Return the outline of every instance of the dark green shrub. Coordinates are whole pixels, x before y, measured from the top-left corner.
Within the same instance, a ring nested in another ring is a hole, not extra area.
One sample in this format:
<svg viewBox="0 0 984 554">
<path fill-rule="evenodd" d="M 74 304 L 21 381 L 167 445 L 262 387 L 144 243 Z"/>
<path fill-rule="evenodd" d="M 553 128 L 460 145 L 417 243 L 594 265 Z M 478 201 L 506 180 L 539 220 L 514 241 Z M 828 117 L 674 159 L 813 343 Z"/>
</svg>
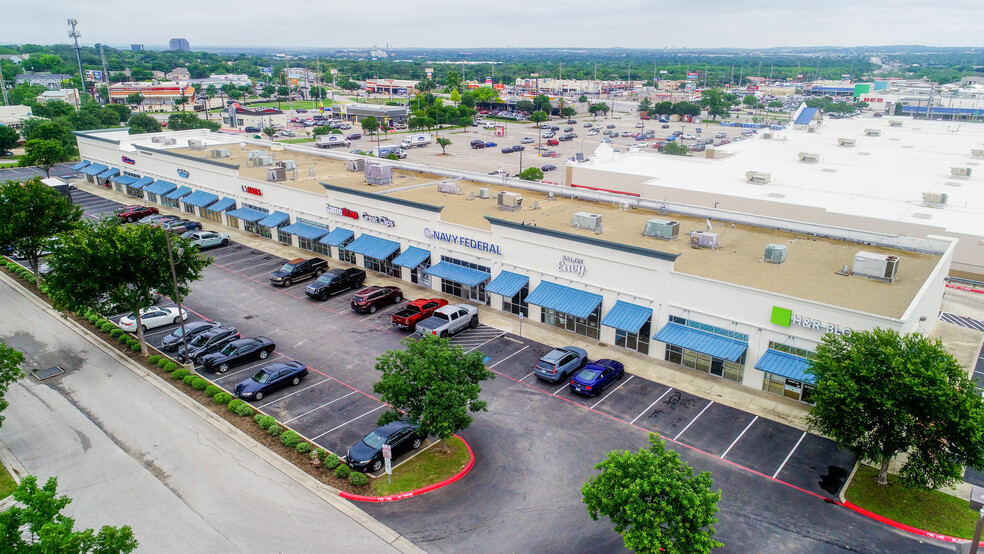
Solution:
<svg viewBox="0 0 984 554">
<path fill-rule="evenodd" d="M 351 472 L 350 468 L 346 464 L 342 464 L 335 468 L 334 475 L 338 478 L 343 479 L 347 479 Z"/>
<path fill-rule="evenodd" d="M 281 434 L 283 430 L 279 425 L 275 424 L 270 426 L 267 430 L 268 434 L 275 437 L 280 435 Z"/>
<path fill-rule="evenodd" d="M 317 448 L 314 452 L 317 456 L 320 461 L 323 462 L 325 461 L 328 454 L 326 450 L 322 448 Z"/>
<path fill-rule="evenodd" d="M 115 328 L 110 330 L 110 335 L 114 338 L 118 338 L 122 336 L 125 332 L 120 328 Z"/>
<path fill-rule="evenodd" d="M 352 485 L 359 486 L 364 486 L 368 485 L 368 477 L 364 474 L 360 472 L 352 472 L 349 476 L 349 481 Z"/>
<path fill-rule="evenodd" d="M 86 318 L 89 322 L 94 324 L 99 318 L 98 314 L 93 313 L 89 315 Z"/>
<path fill-rule="evenodd" d="M 276 419 L 272 416 L 267 415 L 263 414 L 259 414 L 256 416 L 256 420 L 260 428 L 265 430 L 272 426 L 272 425 L 276 424 Z"/>
<path fill-rule="evenodd" d="M 213 384 L 209 384 L 205 389 L 205 394 L 210 397 L 214 397 L 214 396 L 222 391 L 221 387 Z"/>
<path fill-rule="evenodd" d="M 197 375 L 189 372 L 188 374 L 183 376 L 182 379 L 185 384 L 190 385 L 194 382 L 194 379 L 199 378 Z"/>
<path fill-rule="evenodd" d="M 118 328 L 113 323 L 109 321 L 106 321 L 100 325 L 100 329 L 104 332 L 109 334 L 112 330 Z"/>
<path fill-rule="evenodd" d="M 341 461 L 339 456 L 333 453 L 328 453 L 324 460 L 324 464 L 327 469 L 332 470 L 340 466 Z"/>
<path fill-rule="evenodd" d="M 116 338 L 123 344 L 128 345 L 132 340 L 129 336 L 125 335 L 122 335 Z M 111 333 L 117 329 L 113 329 L 112 328 Z"/>
<path fill-rule="evenodd" d="M 228 410 L 231 412 L 236 413 L 238 406 L 242 404 L 242 400 L 238 399 L 233 399 L 229 401 L 228 406 Z"/>
<path fill-rule="evenodd" d="M 199 390 L 204 390 L 211 384 L 207 380 L 199 376 L 195 376 L 195 379 L 193 379 L 191 384 L 194 389 Z"/>
<path fill-rule="evenodd" d="M 162 359 L 158 360 L 157 365 L 160 369 L 167 371 L 169 371 L 164 368 L 169 364 L 176 365 L 175 363 L 170 360 L 166 358 L 160 358 Z"/>
<path fill-rule="evenodd" d="M 243 402 L 237 408 L 235 413 L 242 417 L 248 417 L 254 415 L 254 411 L 252 407 L 247 403 Z"/>
<path fill-rule="evenodd" d="M 100 328 L 106 323 L 109 321 L 105 319 L 101 317 L 100 316 L 95 323 L 96 326 Z"/>
<path fill-rule="evenodd" d="M 131 351 L 136 352 L 140 352 L 141 350 L 141 346 L 139 342 L 140 341 L 131 341 L 129 344 Z"/>
<path fill-rule="evenodd" d="M 152 355 L 148 358 L 148 362 L 152 364 L 159 364 L 160 360 L 162 360 L 162 356 L 158 355 Z"/>
<path fill-rule="evenodd" d="M 212 399 L 218 404 L 227 404 L 233 399 L 232 395 L 226 392 L 218 392 Z"/>
<path fill-rule="evenodd" d="M 297 433 L 292 430 L 288 430 L 283 432 L 280 436 L 281 443 L 285 446 L 289 448 L 295 448 L 300 441 L 300 437 Z"/>
<path fill-rule="evenodd" d="M 301 442 L 296 445 L 296 450 L 301 454 L 306 454 L 310 452 L 312 448 L 310 443 L 306 442 Z"/>
<path fill-rule="evenodd" d="M 185 368 L 179 368 L 172 371 L 171 375 L 173 379 L 178 380 L 182 379 L 186 376 L 190 374 L 189 370 Z"/>
</svg>

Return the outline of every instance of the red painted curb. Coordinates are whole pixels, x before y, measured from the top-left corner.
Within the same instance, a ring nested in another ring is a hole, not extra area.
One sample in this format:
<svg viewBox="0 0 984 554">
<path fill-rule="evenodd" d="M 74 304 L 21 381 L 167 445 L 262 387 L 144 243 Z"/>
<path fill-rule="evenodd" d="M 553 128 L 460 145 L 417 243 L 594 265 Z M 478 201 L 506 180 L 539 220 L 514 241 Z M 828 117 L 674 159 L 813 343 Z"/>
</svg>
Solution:
<svg viewBox="0 0 984 554">
<path fill-rule="evenodd" d="M 411 491 L 394 495 L 379 497 L 356 495 L 342 491 L 339 493 L 341 497 L 351 500 L 369 502 L 389 502 L 417 496 L 443 487 L 451 484 L 459 480 L 469 473 L 475 462 L 475 457 L 470 445 L 461 437 L 455 434 L 455 437 L 459 438 L 465 446 L 470 456 L 470 460 L 460 472 L 444 481 Z"/>
<path fill-rule="evenodd" d="M 895 521 L 864 509 L 845 500 L 841 505 L 869 518 L 879 521 L 883 523 L 910 533 L 925 537 L 952 543 L 964 542 L 969 540 L 923 530 Z M 984 546 L 983 541 L 980 545 Z"/>
<path fill-rule="evenodd" d="M 957 289 L 976 293 L 980 293 L 984 294 L 984 290 L 977 289 L 970 287 L 962 286 L 960 285 L 946 284 L 945 287 Z"/>
</svg>

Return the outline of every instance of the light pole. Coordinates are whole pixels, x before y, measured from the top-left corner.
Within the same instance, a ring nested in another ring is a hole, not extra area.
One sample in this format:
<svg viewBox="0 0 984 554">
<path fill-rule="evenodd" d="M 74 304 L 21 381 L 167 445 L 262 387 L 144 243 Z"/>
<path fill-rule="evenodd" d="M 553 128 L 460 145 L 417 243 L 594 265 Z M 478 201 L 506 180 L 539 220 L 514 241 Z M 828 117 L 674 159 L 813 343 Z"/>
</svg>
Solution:
<svg viewBox="0 0 984 554">
<path fill-rule="evenodd" d="M 175 296 L 175 300 L 178 310 L 178 317 L 180 322 L 180 326 L 185 355 L 188 355 L 187 335 L 185 331 L 185 323 L 183 315 L 183 310 L 181 304 L 181 297 L 177 283 L 175 265 L 173 257 L 169 231 L 164 231 L 165 236 L 171 273 Z M 189 358 L 188 364 L 194 367 L 194 362 Z M 183 254 L 183 249 L 178 249 L 179 256 Z"/>
<path fill-rule="evenodd" d="M 521 145 L 520 144 L 519 157 L 519 174 L 521 174 L 523 170 L 522 158 L 523 154 L 523 149 L 521 148 L 525 148 Z"/>
</svg>

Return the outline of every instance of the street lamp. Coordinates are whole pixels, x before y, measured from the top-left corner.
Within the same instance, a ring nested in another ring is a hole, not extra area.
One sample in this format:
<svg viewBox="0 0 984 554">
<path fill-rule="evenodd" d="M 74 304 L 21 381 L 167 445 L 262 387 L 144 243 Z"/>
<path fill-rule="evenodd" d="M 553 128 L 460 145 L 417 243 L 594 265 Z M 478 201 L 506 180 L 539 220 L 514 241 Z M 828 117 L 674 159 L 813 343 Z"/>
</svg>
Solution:
<svg viewBox="0 0 984 554">
<path fill-rule="evenodd" d="M 185 324 L 180 294 L 177 283 L 175 265 L 173 257 L 169 231 L 164 231 L 165 236 L 172 279 L 172 283 L 174 287 L 175 299 L 178 310 L 178 317 L 180 322 L 180 326 L 185 355 L 188 356 L 188 350 L 187 335 L 185 329 Z M 183 249 L 179 248 L 178 251 L 179 256 L 183 255 Z M 193 367 L 194 363 L 189 357 L 189 364 Z"/>
<path fill-rule="evenodd" d="M 519 156 L 519 174 L 521 174 L 523 170 L 522 158 L 523 154 L 523 150 L 524 146 L 520 145 Z"/>
</svg>

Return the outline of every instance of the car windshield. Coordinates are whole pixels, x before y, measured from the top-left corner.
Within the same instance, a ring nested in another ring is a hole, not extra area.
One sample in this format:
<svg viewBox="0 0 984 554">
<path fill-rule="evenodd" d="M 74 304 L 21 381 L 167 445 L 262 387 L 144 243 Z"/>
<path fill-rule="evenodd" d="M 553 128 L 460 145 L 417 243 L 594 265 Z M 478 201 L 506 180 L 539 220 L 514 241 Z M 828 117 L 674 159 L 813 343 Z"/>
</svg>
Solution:
<svg viewBox="0 0 984 554">
<path fill-rule="evenodd" d="M 335 275 L 327 274 L 323 274 L 322 276 L 318 278 L 317 282 L 319 282 L 325 284 L 330 284 L 336 277 Z"/>
<path fill-rule="evenodd" d="M 265 370 L 260 370 L 252 376 L 252 380 L 257 383 L 263 384 L 269 381 L 270 377 L 270 373 Z"/>
<path fill-rule="evenodd" d="M 384 442 L 386 437 L 380 435 L 377 431 L 373 431 L 366 436 L 363 440 L 364 443 L 373 449 L 379 449 Z"/>
<path fill-rule="evenodd" d="M 600 371 L 596 369 L 583 369 L 577 376 L 578 379 L 585 381 L 592 381 L 600 375 Z"/>
<path fill-rule="evenodd" d="M 236 346 L 231 343 L 227 345 L 221 350 L 221 354 L 225 355 L 229 355 L 233 353 L 235 351 L 236 347 Z"/>
<path fill-rule="evenodd" d="M 286 263 L 281 267 L 280 271 L 286 272 L 290 272 L 296 267 L 295 265 L 290 263 Z"/>
<path fill-rule="evenodd" d="M 205 335 L 197 335 L 190 343 L 191 346 L 204 346 L 208 340 L 208 337 Z"/>
</svg>

